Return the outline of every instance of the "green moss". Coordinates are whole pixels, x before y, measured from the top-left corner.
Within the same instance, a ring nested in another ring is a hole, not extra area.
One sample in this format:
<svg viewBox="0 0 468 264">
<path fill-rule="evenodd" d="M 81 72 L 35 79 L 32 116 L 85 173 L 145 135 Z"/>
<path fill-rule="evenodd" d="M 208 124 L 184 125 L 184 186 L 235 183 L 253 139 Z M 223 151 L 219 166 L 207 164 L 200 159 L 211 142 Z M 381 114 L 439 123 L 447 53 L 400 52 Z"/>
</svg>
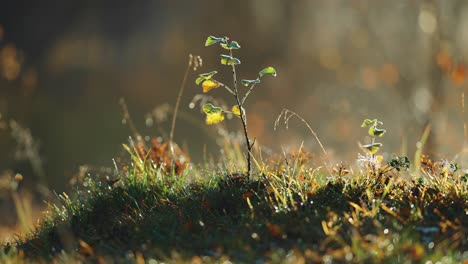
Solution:
<svg viewBox="0 0 468 264">
<path fill-rule="evenodd" d="M 442 256 L 452 256 L 454 261 L 461 260 L 462 249 L 466 247 L 466 186 L 460 186 L 461 192 L 445 192 L 428 185 L 415 184 L 410 181 L 392 184 L 382 200 L 382 187 L 372 181 L 365 184 L 364 177 L 358 175 L 350 178 L 336 177 L 317 185 L 302 183 L 310 187 L 299 190 L 301 184 L 292 185 L 290 176 L 278 174 L 275 178 L 265 176 L 255 180 L 229 177 L 222 174 L 192 183 L 185 182 L 178 176 L 165 175 L 164 179 L 138 180 L 138 174 L 128 174 L 112 187 L 99 181 L 87 181 L 88 187 L 78 191 L 73 199 L 60 195 L 62 204 L 30 237 L 18 241 L 14 250 L 23 252 L 28 258 L 49 260 L 64 257 L 63 252 L 77 260 L 91 261 L 111 256 L 115 260 L 123 260 L 137 252 L 143 257 L 169 261 L 191 260 L 195 256 L 203 256 L 206 261 L 214 261 L 224 257 L 239 262 L 253 262 L 257 260 L 285 261 L 290 255 L 310 261 L 327 259 L 378 262 L 383 261 L 436 259 Z M 278 195 L 287 189 L 292 195 L 285 207 Z M 93 250 L 92 255 L 80 252 L 80 241 L 86 242 Z M 395 216 L 383 209 L 382 204 L 394 211 Z M 423 232 L 424 228 L 437 230 L 437 232 Z M 465 183 L 453 181 L 452 185 Z M 281 181 L 283 185 L 274 185 Z"/>
</svg>

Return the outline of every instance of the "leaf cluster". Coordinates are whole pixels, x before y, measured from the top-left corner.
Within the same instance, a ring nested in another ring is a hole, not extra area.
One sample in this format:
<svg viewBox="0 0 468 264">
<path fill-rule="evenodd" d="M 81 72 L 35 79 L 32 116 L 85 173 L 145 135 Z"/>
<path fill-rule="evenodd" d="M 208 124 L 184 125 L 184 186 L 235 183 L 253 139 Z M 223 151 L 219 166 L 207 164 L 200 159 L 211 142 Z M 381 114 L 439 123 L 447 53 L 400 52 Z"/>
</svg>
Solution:
<svg viewBox="0 0 468 264">
<path fill-rule="evenodd" d="M 243 105 L 253 89 L 257 84 L 261 83 L 261 78 L 266 75 L 277 76 L 276 70 L 272 67 L 267 67 L 258 72 L 258 78 L 252 80 L 244 79 L 241 80 L 242 85 L 251 88 L 245 92 L 241 100 L 229 110 L 225 110 L 210 103 L 207 103 L 203 108 L 203 110 L 206 115 L 205 121 L 207 125 L 215 124 L 224 121 L 224 113 L 231 113 L 240 118 L 243 112 L 245 114 Z M 209 36 L 205 42 L 205 46 L 210 46 L 218 43 L 223 49 L 231 51 L 230 54 L 220 54 L 220 61 L 221 65 L 235 66 L 242 63 L 239 59 L 232 56 L 232 50 L 236 50 L 242 48 L 237 41 L 229 41 L 229 37 L 221 37 Z M 197 85 L 201 84 L 203 93 L 206 93 L 214 89 L 221 87 L 225 88 L 229 93 L 237 97 L 241 96 L 236 86 L 232 89 L 223 83 L 215 79 L 214 76 L 219 72 L 215 70 L 210 72 L 200 74 L 195 81 Z"/>
<path fill-rule="evenodd" d="M 380 128 L 376 127 L 379 125 L 383 125 L 383 122 L 382 122 L 377 119 L 373 119 L 373 120 L 369 119 L 365 119 L 361 125 L 361 127 L 369 127 L 368 131 L 368 135 L 372 137 L 373 139 L 371 144 L 369 144 L 363 145 L 363 149 L 364 147 L 369 153 L 373 155 L 378 152 L 378 151 L 382 145 L 382 143 L 375 142 L 375 138 L 377 137 L 381 137 L 386 133 L 385 129 Z"/>
</svg>

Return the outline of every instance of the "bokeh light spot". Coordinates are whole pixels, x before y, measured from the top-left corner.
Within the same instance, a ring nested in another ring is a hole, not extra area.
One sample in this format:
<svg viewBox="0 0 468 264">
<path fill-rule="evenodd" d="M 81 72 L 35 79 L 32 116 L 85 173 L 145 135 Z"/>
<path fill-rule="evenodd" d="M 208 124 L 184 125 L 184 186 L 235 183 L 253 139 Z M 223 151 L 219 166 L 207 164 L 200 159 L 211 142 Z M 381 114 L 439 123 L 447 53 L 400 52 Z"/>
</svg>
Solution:
<svg viewBox="0 0 468 264">
<path fill-rule="evenodd" d="M 17 51 L 15 47 L 12 45 L 6 45 L 0 52 L 0 70 L 3 77 L 7 80 L 15 80 L 18 76 L 20 72 L 21 68 L 21 65 L 17 55 Z"/>
<path fill-rule="evenodd" d="M 434 32 L 437 26 L 437 21 L 433 13 L 427 10 L 423 10 L 425 9 L 421 10 L 419 14 L 418 21 L 420 28 L 424 33 L 431 34 Z"/>
</svg>

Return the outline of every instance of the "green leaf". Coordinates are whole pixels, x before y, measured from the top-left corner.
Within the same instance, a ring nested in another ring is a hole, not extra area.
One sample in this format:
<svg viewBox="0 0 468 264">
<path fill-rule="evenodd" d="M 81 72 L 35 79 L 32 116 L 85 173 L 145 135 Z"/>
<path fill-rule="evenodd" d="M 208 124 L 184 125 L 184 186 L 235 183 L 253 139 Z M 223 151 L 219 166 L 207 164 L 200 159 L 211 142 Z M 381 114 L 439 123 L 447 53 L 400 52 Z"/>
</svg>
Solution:
<svg viewBox="0 0 468 264">
<path fill-rule="evenodd" d="M 374 154 L 377 152 L 382 145 L 381 143 L 375 143 L 371 144 L 363 145 L 362 147 L 366 149 L 369 153 L 373 155 Z"/>
<path fill-rule="evenodd" d="M 258 78 L 254 80 L 243 80 L 241 81 L 244 86 L 248 86 L 253 84 L 257 84 L 261 82 L 259 78 Z"/>
<path fill-rule="evenodd" d="M 228 55 L 220 55 L 221 57 L 221 64 L 226 65 L 237 65 L 241 63 L 239 59 L 232 57 Z"/>
<path fill-rule="evenodd" d="M 206 115 L 206 119 L 205 121 L 207 125 L 215 124 L 223 121 L 224 120 L 224 116 L 222 108 L 214 106 L 213 104 L 209 103 L 208 103 L 203 106 L 203 111 L 204 111 Z"/>
<path fill-rule="evenodd" d="M 222 38 L 211 36 L 209 36 L 206 41 L 205 44 L 205 46 L 209 46 L 214 44 L 219 43 L 227 42 L 227 38 L 225 37 L 220 37 Z"/>
<path fill-rule="evenodd" d="M 217 71 L 211 71 L 213 72 L 204 73 L 199 75 L 199 77 L 195 80 L 197 81 L 195 81 L 197 85 L 198 85 L 205 80 L 209 80 L 210 79 L 216 74 L 217 74 Z"/>
<path fill-rule="evenodd" d="M 376 121 L 376 119 L 372 120 L 368 119 L 365 119 L 362 124 L 361 127 L 365 127 L 374 125 Z"/>
<path fill-rule="evenodd" d="M 275 69 L 272 67 L 268 67 L 264 69 L 259 72 L 259 76 L 262 77 L 265 75 L 271 75 L 275 77 L 276 77 L 277 74 Z"/>
<path fill-rule="evenodd" d="M 370 136 L 377 137 L 382 137 L 386 132 L 386 130 L 384 129 L 380 129 L 374 126 L 371 126 L 368 131 L 368 133 Z"/>
<path fill-rule="evenodd" d="M 227 44 L 228 43 L 220 43 L 221 46 L 225 49 L 230 50 L 235 49 L 239 49 L 241 48 L 239 44 L 237 43 L 239 42 L 233 41 Z"/>
</svg>

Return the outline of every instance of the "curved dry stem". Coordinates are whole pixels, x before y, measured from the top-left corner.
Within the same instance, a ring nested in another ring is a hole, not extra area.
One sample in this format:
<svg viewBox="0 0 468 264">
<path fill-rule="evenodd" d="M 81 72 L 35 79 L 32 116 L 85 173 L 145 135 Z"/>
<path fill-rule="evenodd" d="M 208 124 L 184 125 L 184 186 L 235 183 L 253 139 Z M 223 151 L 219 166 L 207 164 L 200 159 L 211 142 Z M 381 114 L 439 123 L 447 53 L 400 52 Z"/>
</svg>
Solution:
<svg viewBox="0 0 468 264">
<path fill-rule="evenodd" d="M 274 129 L 275 131 L 279 124 L 281 119 L 283 118 L 284 124 L 287 130 L 289 125 L 289 120 L 293 117 L 297 117 L 300 121 L 304 123 L 311 133 L 315 138 L 319 145 L 327 161 L 328 162 L 324 162 L 325 167 L 329 173 L 331 175 L 332 175 L 332 171 L 329 167 L 330 161 L 328 154 L 320 140 L 318 136 L 305 119 L 301 116 L 293 111 L 292 111 L 288 109 L 283 109 L 276 120 L 274 124 Z"/>
<path fill-rule="evenodd" d="M 123 114 L 123 118 L 126 124 L 128 124 L 131 130 L 138 142 L 139 143 L 141 143 L 143 139 L 141 135 L 136 128 L 130 115 L 125 99 L 122 97 L 119 102 L 122 108 Z"/>
<path fill-rule="evenodd" d="M 177 116 L 179 109 L 181 99 L 186 83 L 189 72 L 191 67 L 192 67 L 193 61 L 194 58 L 192 54 L 189 54 L 189 60 L 187 64 L 187 67 L 184 74 L 181 85 L 180 84 L 179 92 L 177 97 L 175 106 L 172 120 L 171 125 L 171 129 L 169 139 L 169 140 L 170 149 L 171 153 L 173 159 L 175 155 L 174 146 L 174 140 L 173 142 L 174 135 Z"/>
</svg>

